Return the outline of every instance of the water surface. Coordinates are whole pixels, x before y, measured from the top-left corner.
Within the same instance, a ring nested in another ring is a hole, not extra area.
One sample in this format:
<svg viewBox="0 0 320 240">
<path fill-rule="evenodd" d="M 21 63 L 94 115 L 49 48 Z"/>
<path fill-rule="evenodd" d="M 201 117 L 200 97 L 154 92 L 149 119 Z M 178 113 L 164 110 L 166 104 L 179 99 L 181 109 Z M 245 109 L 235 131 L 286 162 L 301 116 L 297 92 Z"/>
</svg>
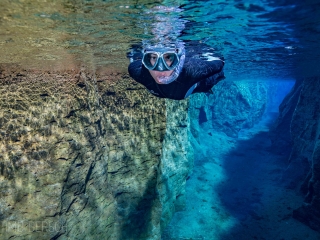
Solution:
<svg viewBox="0 0 320 240">
<path fill-rule="evenodd" d="M 26 68 L 47 68 L 56 69 L 70 68 L 80 64 L 89 65 L 93 68 L 125 71 L 128 64 L 126 54 L 132 44 L 153 40 L 158 41 L 168 40 L 173 41 L 183 41 L 187 47 L 192 46 L 200 58 L 202 53 L 222 57 L 226 62 L 226 77 L 231 80 L 264 79 L 290 79 L 301 76 L 318 74 L 320 70 L 310 67 L 310 63 L 319 59 L 319 52 L 317 44 L 320 33 L 319 25 L 318 2 L 309 0 L 303 3 L 288 1 L 238 1 L 100 1 L 84 1 L 60 0 L 52 2 L 38 1 L 13 1 L 5 0 L 0 2 L 0 53 L 2 57 L 0 63 L 17 64 Z"/>
</svg>

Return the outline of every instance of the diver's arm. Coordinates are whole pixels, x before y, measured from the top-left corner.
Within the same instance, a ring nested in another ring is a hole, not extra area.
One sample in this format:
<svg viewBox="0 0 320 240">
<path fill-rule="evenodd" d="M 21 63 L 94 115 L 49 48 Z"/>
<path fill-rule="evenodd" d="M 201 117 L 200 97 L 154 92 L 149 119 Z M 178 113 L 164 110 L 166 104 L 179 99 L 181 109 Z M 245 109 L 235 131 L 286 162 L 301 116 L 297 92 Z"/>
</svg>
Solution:
<svg viewBox="0 0 320 240">
<path fill-rule="evenodd" d="M 207 85 L 211 85 L 211 86 L 215 85 L 219 82 L 225 78 L 223 70 L 207 78 L 206 79 L 205 81 Z"/>
<path fill-rule="evenodd" d="M 140 83 L 146 87 L 148 86 L 154 81 L 148 70 L 143 66 L 141 60 L 138 60 L 131 62 L 128 67 L 128 71 L 131 78 L 132 77 L 136 82 Z"/>
<path fill-rule="evenodd" d="M 224 62 L 220 59 L 216 59 L 212 61 L 206 61 L 199 59 L 194 59 L 192 58 L 185 62 L 184 68 L 186 71 L 186 75 L 196 79 L 205 79 L 223 71 Z"/>
<path fill-rule="evenodd" d="M 142 65 L 141 60 L 137 60 L 132 62 L 131 62 L 128 67 L 128 71 L 130 76 L 131 77 L 135 80 L 140 82 L 139 80 L 141 77 L 141 73 Z"/>
</svg>

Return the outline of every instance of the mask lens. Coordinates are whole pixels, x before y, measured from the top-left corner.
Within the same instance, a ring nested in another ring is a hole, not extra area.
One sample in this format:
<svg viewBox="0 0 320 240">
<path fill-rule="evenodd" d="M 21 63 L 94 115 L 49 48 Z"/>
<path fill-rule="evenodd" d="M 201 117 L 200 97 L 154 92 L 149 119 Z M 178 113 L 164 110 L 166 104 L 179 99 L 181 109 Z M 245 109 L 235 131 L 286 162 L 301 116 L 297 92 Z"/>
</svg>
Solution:
<svg viewBox="0 0 320 240">
<path fill-rule="evenodd" d="M 173 69 L 178 65 L 179 61 L 179 59 L 176 53 L 169 52 L 168 54 L 168 52 L 163 54 L 163 60 L 169 70 Z"/>
<path fill-rule="evenodd" d="M 143 62 L 147 68 L 152 69 L 154 68 L 157 63 L 158 59 L 158 55 L 155 53 L 147 53 L 144 55 Z"/>
<path fill-rule="evenodd" d="M 145 67 L 150 70 L 162 71 L 166 71 L 173 70 L 179 63 L 179 58 L 176 52 L 174 51 L 164 51 L 160 49 L 159 51 L 146 51 L 144 55 L 142 61 Z"/>
<path fill-rule="evenodd" d="M 172 53 L 165 53 L 163 56 L 164 61 L 168 67 L 172 67 L 173 63 L 175 62 L 176 54 Z"/>
</svg>

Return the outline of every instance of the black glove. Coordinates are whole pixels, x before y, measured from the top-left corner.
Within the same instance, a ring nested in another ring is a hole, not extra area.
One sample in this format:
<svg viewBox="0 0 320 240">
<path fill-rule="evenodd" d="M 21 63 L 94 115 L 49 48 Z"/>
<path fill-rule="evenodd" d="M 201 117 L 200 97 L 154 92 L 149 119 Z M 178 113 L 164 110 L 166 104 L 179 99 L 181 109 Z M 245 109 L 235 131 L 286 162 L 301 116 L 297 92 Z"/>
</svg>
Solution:
<svg viewBox="0 0 320 240">
<path fill-rule="evenodd" d="M 206 79 L 206 85 L 214 86 L 215 85 L 220 81 L 224 79 L 225 78 L 224 73 L 225 72 L 221 71 L 207 78 Z"/>
</svg>

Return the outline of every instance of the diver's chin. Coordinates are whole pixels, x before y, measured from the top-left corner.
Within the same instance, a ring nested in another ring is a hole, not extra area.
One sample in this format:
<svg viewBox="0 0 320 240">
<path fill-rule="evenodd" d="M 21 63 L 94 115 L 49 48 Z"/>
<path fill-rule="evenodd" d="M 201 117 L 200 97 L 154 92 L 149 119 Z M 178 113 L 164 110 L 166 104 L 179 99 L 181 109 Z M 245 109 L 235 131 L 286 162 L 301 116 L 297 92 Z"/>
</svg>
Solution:
<svg viewBox="0 0 320 240">
<path fill-rule="evenodd" d="M 158 77 L 155 79 L 158 84 L 166 84 L 170 83 L 171 77 L 172 76 L 165 77 L 167 76 L 162 76 Z"/>
</svg>

